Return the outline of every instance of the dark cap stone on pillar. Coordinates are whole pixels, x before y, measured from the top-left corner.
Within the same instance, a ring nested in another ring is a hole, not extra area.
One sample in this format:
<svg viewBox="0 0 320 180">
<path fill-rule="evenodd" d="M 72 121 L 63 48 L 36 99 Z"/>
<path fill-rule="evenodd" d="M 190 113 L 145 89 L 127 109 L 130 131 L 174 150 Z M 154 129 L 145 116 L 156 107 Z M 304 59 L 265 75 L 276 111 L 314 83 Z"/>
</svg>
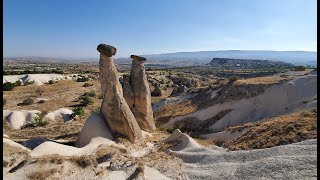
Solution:
<svg viewBox="0 0 320 180">
<path fill-rule="evenodd" d="M 146 58 L 139 56 L 135 55 L 131 55 L 130 58 L 132 58 L 134 60 L 143 62 L 147 60 Z"/>
<path fill-rule="evenodd" d="M 97 47 L 97 51 L 101 53 L 102 54 L 106 55 L 107 57 L 111 57 L 116 54 L 116 50 L 117 52 L 116 48 L 110 45 L 104 44 L 99 44 Z"/>
</svg>

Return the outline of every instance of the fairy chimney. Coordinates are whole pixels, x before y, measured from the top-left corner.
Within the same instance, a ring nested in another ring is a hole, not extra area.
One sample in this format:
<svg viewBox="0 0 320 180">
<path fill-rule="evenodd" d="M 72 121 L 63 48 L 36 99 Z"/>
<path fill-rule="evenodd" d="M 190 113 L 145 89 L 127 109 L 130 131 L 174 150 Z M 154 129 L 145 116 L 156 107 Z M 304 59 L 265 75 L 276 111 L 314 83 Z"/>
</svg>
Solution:
<svg viewBox="0 0 320 180">
<path fill-rule="evenodd" d="M 136 142 L 141 143 L 143 142 L 141 130 L 137 122 L 126 101 L 123 96 L 123 93 L 118 74 L 116 67 L 113 61 L 112 56 L 116 54 L 116 48 L 112 46 L 104 44 L 97 45 L 97 51 L 100 52 L 100 62 L 99 60 L 100 68 L 100 80 L 103 97 L 103 101 L 101 107 L 101 112 L 103 116 L 107 122 L 113 132 L 117 132 L 123 135 L 127 136 L 132 143 Z"/>
<path fill-rule="evenodd" d="M 132 111 L 141 129 L 148 131 L 156 129 L 154 121 L 152 108 L 151 103 L 151 95 L 149 86 L 145 72 L 145 68 L 144 63 L 146 60 L 146 58 L 134 55 L 129 56 L 133 59 L 131 68 L 130 77 L 130 83 L 134 96 L 134 100 L 133 104 Z"/>
</svg>

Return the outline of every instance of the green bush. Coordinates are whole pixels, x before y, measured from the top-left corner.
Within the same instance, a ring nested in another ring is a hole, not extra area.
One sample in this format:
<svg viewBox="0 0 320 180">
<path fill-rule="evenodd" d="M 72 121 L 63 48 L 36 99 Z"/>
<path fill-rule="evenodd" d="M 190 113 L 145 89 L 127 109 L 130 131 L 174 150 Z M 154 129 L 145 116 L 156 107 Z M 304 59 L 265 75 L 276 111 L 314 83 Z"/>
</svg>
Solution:
<svg viewBox="0 0 320 180">
<path fill-rule="evenodd" d="M 238 76 L 232 76 L 228 78 L 229 82 L 234 82 L 240 79 L 240 77 Z"/>
<path fill-rule="evenodd" d="M 20 82 L 19 80 L 15 82 L 15 86 L 21 86 L 22 85 L 21 80 Z"/>
<path fill-rule="evenodd" d="M 166 130 L 168 133 L 172 133 L 177 129 L 173 127 L 169 127 L 171 128 L 167 128 Z"/>
<path fill-rule="evenodd" d="M 38 116 L 34 118 L 33 125 L 33 126 L 37 127 L 42 126 L 44 126 L 48 124 L 48 122 L 44 120 L 44 119 L 46 112 L 40 112 L 42 113 L 37 113 Z"/>
<path fill-rule="evenodd" d="M 93 112 L 90 113 L 100 113 L 101 109 L 99 106 L 98 108 L 97 108 L 91 111 Z"/>
<path fill-rule="evenodd" d="M 83 96 L 95 97 L 96 95 L 94 91 L 90 91 L 92 92 L 85 92 Z"/>
<path fill-rule="evenodd" d="M 81 116 L 79 117 L 84 116 L 85 112 L 83 108 L 81 107 L 77 107 L 73 109 L 73 113 L 71 115 L 72 119 L 73 118 L 77 115 Z"/>
<path fill-rule="evenodd" d="M 93 100 L 88 96 L 81 96 L 79 97 L 80 105 L 85 106 L 90 105 L 88 104 L 93 104 Z"/>
<path fill-rule="evenodd" d="M 85 87 L 93 86 L 93 84 L 91 83 L 86 83 L 82 86 Z"/>
<path fill-rule="evenodd" d="M 18 104 L 18 106 L 30 105 L 34 103 L 34 100 L 30 98 L 23 100 L 23 102 Z"/>
<path fill-rule="evenodd" d="M 14 89 L 15 85 L 16 84 L 9 82 L 7 82 L 3 84 L 3 90 L 6 91 L 12 91 Z"/>
</svg>

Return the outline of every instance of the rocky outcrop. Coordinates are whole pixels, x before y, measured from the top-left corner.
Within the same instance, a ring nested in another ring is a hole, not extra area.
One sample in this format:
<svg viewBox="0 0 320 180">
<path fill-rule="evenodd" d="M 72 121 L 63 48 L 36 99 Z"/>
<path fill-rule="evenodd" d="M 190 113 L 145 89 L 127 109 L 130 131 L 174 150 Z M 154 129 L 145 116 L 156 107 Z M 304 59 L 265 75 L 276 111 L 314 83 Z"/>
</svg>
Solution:
<svg viewBox="0 0 320 180">
<path fill-rule="evenodd" d="M 131 142 L 138 142 L 142 143 L 143 140 L 140 127 L 139 126 L 126 101 L 123 96 L 123 92 L 119 79 L 118 73 L 112 58 L 112 56 L 116 54 L 116 48 L 112 46 L 104 44 L 100 44 L 97 48 L 98 52 L 100 52 L 100 80 L 103 97 L 103 100 L 101 108 L 101 112 L 106 121 L 113 132 L 117 132 L 128 137 Z"/>
<path fill-rule="evenodd" d="M 149 86 L 145 72 L 145 68 L 144 64 L 145 58 L 134 55 L 131 55 L 132 60 L 133 58 L 130 76 L 130 83 L 134 97 L 134 101 L 131 109 L 141 129 L 148 131 L 156 129 L 154 121 L 152 108 L 151 103 L 151 95 Z M 127 98 L 129 99 L 129 104 L 131 104 L 131 98 Z M 125 95 L 127 97 L 131 95 Z M 126 89 L 127 92 L 127 88 L 123 88 Z"/>
<path fill-rule="evenodd" d="M 114 140 L 109 128 L 106 122 L 102 116 L 101 115 L 101 114 L 94 113 L 90 115 L 86 121 L 75 143 L 75 146 L 79 148 L 86 146 L 91 140 L 92 139 L 96 137 L 102 137 L 110 140 Z"/>
<path fill-rule="evenodd" d="M 171 94 L 171 96 L 176 96 L 186 92 L 187 91 L 187 87 L 183 85 L 178 86 L 180 87 L 174 89 Z"/>
<path fill-rule="evenodd" d="M 162 96 L 163 94 L 159 86 L 159 84 L 155 84 L 155 88 L 151 94 L 151 96 Z"/>
</svg>

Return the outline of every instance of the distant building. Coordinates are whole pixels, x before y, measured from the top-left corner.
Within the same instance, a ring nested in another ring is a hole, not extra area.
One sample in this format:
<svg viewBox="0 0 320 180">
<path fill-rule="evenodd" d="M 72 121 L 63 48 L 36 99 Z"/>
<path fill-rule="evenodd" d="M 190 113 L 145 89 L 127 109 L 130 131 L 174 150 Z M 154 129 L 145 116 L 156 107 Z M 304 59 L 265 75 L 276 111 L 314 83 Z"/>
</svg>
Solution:
<svg viewBox="0 0 320 180">
<path fill-rule="evenodd" d="M 236 64 L 236 67 L 240 67 L 240 64 Z"/>
</svg>

